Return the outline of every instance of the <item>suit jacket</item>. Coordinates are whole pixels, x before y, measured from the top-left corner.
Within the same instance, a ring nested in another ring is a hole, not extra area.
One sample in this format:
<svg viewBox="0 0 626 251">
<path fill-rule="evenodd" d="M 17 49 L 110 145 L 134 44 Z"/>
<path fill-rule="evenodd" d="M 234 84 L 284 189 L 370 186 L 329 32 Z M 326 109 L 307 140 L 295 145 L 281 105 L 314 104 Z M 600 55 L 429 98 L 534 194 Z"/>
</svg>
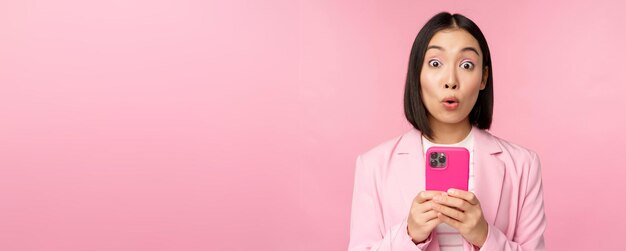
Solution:
<svg viewBox="0 0 626 251">
<path fill-rule="evenodd" d="M 349 251 L 372 250 L 440 250 L 435 231 L 433 231 L 426 241 L 415 246 L 407 232 L 407 220 L 414 197 L 425 188 L 425 164 L 421 142 L 421 132 L 413 128 L 403 135 L 388 141 L 358 156 L 356 163 L 351 215 Z M 480 203 L 484 217 L 488 224 L 488 236 L 481 250 L 545 250 L 543 235 L 546 227 L 543 198 L 540 162 L 536 153 L 522 147 L 493 136 L 489 132 L 473 127 L 472 132 L 474 139 L 474 192 Z M 464 250 L 478 250 L 472 245 L 464 240 Z"/>
</svg>

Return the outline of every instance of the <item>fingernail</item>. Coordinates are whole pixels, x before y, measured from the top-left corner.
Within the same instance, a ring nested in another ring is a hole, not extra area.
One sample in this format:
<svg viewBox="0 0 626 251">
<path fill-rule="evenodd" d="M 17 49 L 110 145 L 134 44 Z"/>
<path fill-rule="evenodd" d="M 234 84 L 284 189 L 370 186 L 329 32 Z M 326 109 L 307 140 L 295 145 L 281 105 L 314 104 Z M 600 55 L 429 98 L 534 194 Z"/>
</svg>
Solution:
<svg viewBox="0 0 626 251">
<path fill-rule="evenodd" d="M 455 190 L 453 189 L 448 189 L 447 193 L 448 192 L 450 194 L 455 194 Z"/>
<path fill-rule="evenodd" d="M 438 195 L 433 198 L 435 201 L 439 201 L 443 198 L 442 197 Z"/>
</svg>

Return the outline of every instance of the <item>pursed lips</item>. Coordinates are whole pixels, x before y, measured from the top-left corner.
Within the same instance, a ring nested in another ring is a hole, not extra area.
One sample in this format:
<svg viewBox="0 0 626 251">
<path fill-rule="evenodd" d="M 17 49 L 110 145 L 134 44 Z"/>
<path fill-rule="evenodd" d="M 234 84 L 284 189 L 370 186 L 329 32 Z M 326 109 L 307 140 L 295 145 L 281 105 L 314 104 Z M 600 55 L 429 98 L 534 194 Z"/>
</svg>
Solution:
<svg viewBox="0 0 626 251">
<path fill-rule="evenodd" d="M 451 97 L 447 97 L 442 100 L 442 103 L 444 107 L 448 110 L 453 110 L 457 108 L 459 104 L 459 102 L 457 98 L 452 96 Z"/>
</svg>

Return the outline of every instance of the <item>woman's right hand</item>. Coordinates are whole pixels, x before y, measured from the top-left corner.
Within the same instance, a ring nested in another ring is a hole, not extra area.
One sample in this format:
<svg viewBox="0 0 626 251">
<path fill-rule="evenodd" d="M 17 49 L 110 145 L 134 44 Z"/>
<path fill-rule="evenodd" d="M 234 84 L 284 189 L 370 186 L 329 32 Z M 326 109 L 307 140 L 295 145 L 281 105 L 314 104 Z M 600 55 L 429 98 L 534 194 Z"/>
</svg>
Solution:
<svg viewBox="0 0 626 251">
<path fill-rule="evenodd" d="M 440 195 L 445 192 L 437 191 L 421 191 L 414 199 L 408 217 L 408 225 L 407 230 L 413 241 L 416 244 L 420 243 L 427 239 L 432 231 L 441 221 L 437 216 L 437 212 L 432 209 L 432 200 L 436 195 Z"/>
</svg>

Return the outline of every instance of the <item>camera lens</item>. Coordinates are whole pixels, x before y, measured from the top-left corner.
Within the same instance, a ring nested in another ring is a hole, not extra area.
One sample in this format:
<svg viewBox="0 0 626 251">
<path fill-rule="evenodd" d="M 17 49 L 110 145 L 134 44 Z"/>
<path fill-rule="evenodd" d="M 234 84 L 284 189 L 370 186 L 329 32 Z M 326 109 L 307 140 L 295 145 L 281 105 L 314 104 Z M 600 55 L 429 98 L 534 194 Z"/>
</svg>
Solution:
<svg viewBox="0 0 626 251">
<path fill-rule="evenodd" d="M 436 152 L 431 152 L 430 157 L 432 159 L 437 159 L 438 153 Z"/>
<path fill-rule="evenodd" d="M 436 159 L 431 159 L 430 162 L 431 167 L 436 167 L 438 163 Z"/>
<path fill-rule="evenodd" d="M 439 160 L 440 163 L 445 163 L 446 162 L 446 158 L 445 155 L 441 155 L 438 160 Z"/>
</svg>

